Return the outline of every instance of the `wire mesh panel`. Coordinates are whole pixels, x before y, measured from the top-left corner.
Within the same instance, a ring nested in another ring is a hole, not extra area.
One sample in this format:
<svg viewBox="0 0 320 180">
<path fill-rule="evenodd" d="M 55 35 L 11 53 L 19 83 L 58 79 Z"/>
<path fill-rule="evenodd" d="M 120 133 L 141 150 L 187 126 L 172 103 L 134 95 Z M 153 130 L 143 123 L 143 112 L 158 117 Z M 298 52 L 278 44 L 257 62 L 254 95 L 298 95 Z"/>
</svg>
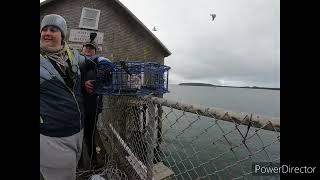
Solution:
<svg viewBox="0 0 320 180">
<path fill-rule="evenodd" d="M 77 170 L 76 176 L 76 180 L 89 180 L 94 179 L 93 177 L 98 175 L 106 180 L 129 180 L 126 174 L 119 169 L 116 161 L 112 160 L 109 157 L 107 160 L 107 157 L 104 166 L 98 169 L 90 170 Z"/>
<path fill-rule="evenodd" d="M 116 70 L 116 66 L 112 63 L 107 61 L 102 61 L 98 63 L 96 69 L 95 68 L 96 74 L 95 88 L 97 94 L 112 94 L 113 90 L 114 90 L 113 83 L 113 72 L 117 71 Z"/>
<path fill-rule="evenodd" d="M 168 89 L 168 75 L 170 67 L 156 63 L 146 63 L 144 66 L 144 72 L 145 76 L 144 89 L 149 92 L 148 94 L 152 93 L 159 94 L 163 94 L 169 92 Z"/>
<path fill-rule="evenodd" d="M 143 62 L 137 61 L 129 61 L 127 62 L 123 61 L 119 61 L 121 62 L 116 62 L 114 63 L 116 67 L 116 71 L 113 72 L 113 86 L 114 92 L 118 95 L 143 95 L 144 92 L 141 90 L 142 82 L 143 84 L 144 73 L 143 66 Z"/>
<path fill-rule="evenodd" d="M 111 159 L 116 161 L 123 172 L 128 175 L 128 179 L 132 180 L 137 179 L 148 179 L 148 174 L 151 174 L 147 170 L 153 169 L 147 166 L 152 166 L 153 164 L 147 163 L 147 148 L 152 149 L 147 142 L 152 139 L 151 137 L 146 134 L 144 129 L 147 129 L 147 124 L 143 124 L 142 118 L 145 114 L 143 116 L 141 109 L 141 104 L 133 101 L 130 97 L 126 96 L 114 96 L 107 99 L 109 100 L 105 102 L 105 111 L 103 111 L 101 124 L 98 124 L 100 131 L 101 136 L 105 139 L 104 143 L 107 151 L 110 155 Z"/>
<path fill-rule="evenodd" d="M 143 62 L 136 61 L 136 62 L 131 61 L 129 62 L 122 61 L 118 62 L 111 63 L 105 62 L 99 63 L 96 69 L 97 82 L 96 83 L 96 93 L 106 95 L 112 96 L 119 95 L 141 95 L 144 93 L 141 88 L 143 81 Z"/>
<path fill-rule="evenodd" d="M 111 148 L 110 152 L 114 160 L 121 162 L 123 166 L 121 170 L 127 174 L 129 179 L 195 179 L 279 179 L 279 176 L 272 177 L 268 176 L 257 176 L 253 174 L 252 163 L 257 162 L 280 162 L 280 123 L 278 118 L 271 118 L 249 114 L 237 113 L 216 108 L 205 108 L 183 103 L 169 101 L 161 98 L 148 98 L 144 97 L 140 98 L 126 97 L 119 96 L 119 97 L 108 100 L 102 121 L 102 125 L 105 129 L 99 132 L 107 139 L 106 146 Z"/>
<path fill-rule="evenodd" d="M 139 61 L 121 61 L 112 63 L 108 62 L 103 62 L 99 63 L 96 69 L 97 80 L 96 81 L 96 93 L 99 94 L 113 96 L 118 96 L 122 95 L 131 96 L 142 96 L 152 94 L 163 94 L 168 92 L 168 72 L 170 67 L 162 65 L 155 63 L 146 63 Z"/>
</svg>

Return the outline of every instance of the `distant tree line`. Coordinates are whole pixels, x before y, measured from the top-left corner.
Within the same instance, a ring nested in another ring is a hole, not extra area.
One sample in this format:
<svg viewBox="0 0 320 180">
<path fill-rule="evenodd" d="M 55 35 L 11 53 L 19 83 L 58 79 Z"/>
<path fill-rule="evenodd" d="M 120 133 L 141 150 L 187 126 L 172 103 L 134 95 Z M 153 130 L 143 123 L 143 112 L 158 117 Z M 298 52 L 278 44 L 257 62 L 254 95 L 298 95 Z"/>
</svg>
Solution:
<svg viewBox="0 0 320 180">
<path fill-rule="evenodd" d="M 178 85 L 185 86 L 201 86 L 216 87 L 222 87 L 237 88 L 244 88 L 259 89 L 263 89 L 276 90 L 280 90 L 280 88 L 275 88 L 263 87 L 251 86 L 253 87 L 247 86 L 238 87 L 236 86 L 225 86 L 217 85 L 202 83 L 181 83 Z"/>
</svg>

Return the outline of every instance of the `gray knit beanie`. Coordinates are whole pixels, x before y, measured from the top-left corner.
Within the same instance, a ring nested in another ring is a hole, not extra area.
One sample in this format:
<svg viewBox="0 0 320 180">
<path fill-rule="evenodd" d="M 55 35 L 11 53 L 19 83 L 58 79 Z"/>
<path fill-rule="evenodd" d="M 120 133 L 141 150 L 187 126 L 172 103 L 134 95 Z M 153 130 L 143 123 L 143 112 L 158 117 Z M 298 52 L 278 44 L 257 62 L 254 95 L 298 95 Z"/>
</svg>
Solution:
<svg viewBox="0 0 320 180">
<path fill-rule="evenodd" d="M 49 14 L 51 15 L 46 15 L 43 19 L 41 23 L 40 33 L 44 27 L 47 26 L 52 25 L 50 26 L 55 26 L 59 28 L 62 34 L 63 38 L 66 37 L 67 31 L 67 25 L 65 20 L 62 16 L 54 14 Z"/>
</svg>

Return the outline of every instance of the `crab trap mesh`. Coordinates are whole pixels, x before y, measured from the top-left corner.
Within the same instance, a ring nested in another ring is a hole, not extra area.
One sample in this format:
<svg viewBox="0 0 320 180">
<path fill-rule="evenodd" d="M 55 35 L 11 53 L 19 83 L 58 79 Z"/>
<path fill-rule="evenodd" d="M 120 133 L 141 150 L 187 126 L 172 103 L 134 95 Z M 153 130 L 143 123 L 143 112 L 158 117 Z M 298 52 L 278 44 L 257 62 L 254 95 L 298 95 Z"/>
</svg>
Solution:
<svg viewBox="0 0 320 180">
<path fill-rule="evenodd" d="M 157 94 L 162 94 L 168 92 L 168 72 L 170 67 L 162 65 L 155 63 L 146 63 L 139 61 L 120 61 L 112 63 L 108 62 L 102 62 L 97 65 L 96 72 L 96 93 L 98 94 L 115 96 L 116 95 L 123 95 L 140 96 L 147 95 L 152 93 Z"/>
<path fill-rule="evenodd" d="M 168 89 L 168 74 L 170 67 L 156 63 L 153 63 L 149 62 L 151 63 L 146 63 L 144 66 L 144 75 L 145 79 L 143 87 L 144 88 L 146 92 L 150 93 L 163 94 L 169 92 Z"/>
<path fill-rule="evenodd" d="M 98 63 L 95 70 L 96 72 L 95 90 L 97 94 L 100 94 L 111 93 L 113 88 L 112 84 L 113 80 L 113 73 L 116 69 L 116 67 L 113 63 L 106 61 L 102 61 Z"/>
</svg>

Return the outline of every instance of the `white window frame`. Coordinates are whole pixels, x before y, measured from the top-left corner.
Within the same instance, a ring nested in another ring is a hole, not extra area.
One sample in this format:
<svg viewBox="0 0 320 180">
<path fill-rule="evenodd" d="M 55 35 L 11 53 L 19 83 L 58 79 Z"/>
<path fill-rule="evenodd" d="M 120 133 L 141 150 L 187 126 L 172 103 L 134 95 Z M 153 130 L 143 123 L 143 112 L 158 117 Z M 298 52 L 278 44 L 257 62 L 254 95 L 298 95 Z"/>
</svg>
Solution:
<svg viewBox="0 0 320 180">
<path fill-rule="evenodd" d="M 98 30 L 98 26 L 99 22 L 100 14 L 101 11 L 97 9 L 87 8 L 88 7 L 84 7 L 83 6 L 80 20 L 79 27 L 79 28 L 83 28 L 88 29 Z M 87 26 L 83 25 L 83 19 L 90 19 L 86 17 L 85 16 L 85 10 L 97 11 L 97 16 L 96 20 L 95 27 Z"/>
</svg>

